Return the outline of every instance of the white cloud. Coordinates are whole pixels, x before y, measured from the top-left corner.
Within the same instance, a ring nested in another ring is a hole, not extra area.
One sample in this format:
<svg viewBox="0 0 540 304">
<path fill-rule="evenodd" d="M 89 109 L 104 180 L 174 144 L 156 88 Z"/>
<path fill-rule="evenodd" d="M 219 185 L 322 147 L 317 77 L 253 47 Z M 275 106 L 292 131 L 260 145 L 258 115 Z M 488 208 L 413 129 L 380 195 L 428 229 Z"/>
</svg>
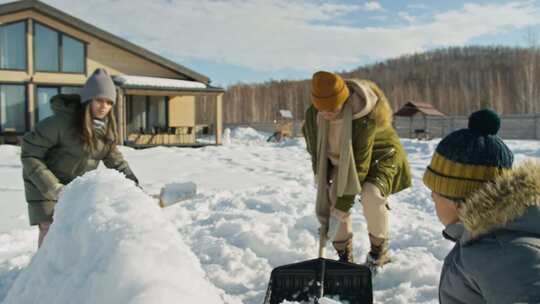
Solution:
<svg viewBox="0 0 540 304">
<path fill-rule="evenodd" d="M 47 0 L 46 2 L 97 26 L 126 38 L 135 43 L 180 62 L 189 58 L 214 61 L 246 67 L 261 71 L 273 71 L 290 68 L 308 71 L 322 68 L 336 70 L 349 69 L 357 66 L 366 60 L 383 59 L 423 50 L 428 47 L 464 44 L 473 38 L 514 28 L 520 28 L 540 23 L 540 12 L 532 1 L 514 1 L 503 4 L 467 4 L 460 9 L 435 14 L 430 21 L 415 22 L 401 27 L 361 27 L 335 22 L 335 20 L 347 20 L 351 13 L 367 15 L 364 5 L 336 4 L 322 4 L 314 0 L 135 0 L 88 0 L 84 2 L 68 0 Z"/>
<path fill-rule="evenodd" d="M 379 2 L 375 1 L 368 1 L 364 6 L 364 10 L 369 11 L 382 11 L 383 9 L 383 8 Z"/>
<path fill-rule="evenodd" d="M 398 16 L 402 19 L 408 22 L 409 23 L 414 23 L 416 20 L 416 18 L 407 12 L 402 11 L 398 13 Z"/>
<path fill-rule="evenodd" d="M 425 10 L 429 8 L 427 5 L 420 3 L 416 3 L 412 4 L 407 4 L 407 8 L 413 10 Z"/>
</svg>

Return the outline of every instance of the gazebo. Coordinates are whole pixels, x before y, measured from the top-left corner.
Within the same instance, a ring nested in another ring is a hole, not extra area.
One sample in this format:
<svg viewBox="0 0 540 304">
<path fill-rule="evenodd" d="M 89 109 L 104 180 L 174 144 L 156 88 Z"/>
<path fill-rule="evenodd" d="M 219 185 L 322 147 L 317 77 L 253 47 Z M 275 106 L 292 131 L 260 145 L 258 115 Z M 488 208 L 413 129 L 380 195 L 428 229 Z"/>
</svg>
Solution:
<svg viewBox="0 0 540 304">
<path fill-rule="evenodd" d="M 418 138 L 425 138 L 429 137 L 429 128 L 427 116 L 443 117 L 447 115 L 434 108 L 431 104 L 427 103 L 422 103 L 410 101 L 408 102 L 400 109 L 393 116 L 408 117 L 410 118 L 409 128 L 410 136 Z M 422 116 L 424 120 L 424 129 L 415 129 L 413 135 L 413 120 L 418 114 Z"/>
</svg>

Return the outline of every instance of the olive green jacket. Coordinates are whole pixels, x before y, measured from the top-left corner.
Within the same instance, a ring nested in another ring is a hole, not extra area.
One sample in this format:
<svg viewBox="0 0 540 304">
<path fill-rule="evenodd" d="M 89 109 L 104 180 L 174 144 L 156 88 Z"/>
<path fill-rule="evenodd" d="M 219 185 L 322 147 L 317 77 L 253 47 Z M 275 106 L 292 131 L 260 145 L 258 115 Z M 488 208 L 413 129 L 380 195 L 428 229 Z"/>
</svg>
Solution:
<svg viewBox="0 0 540 304">
<path fill-rule="evenodd" d="M 352 133 L 352 141 L 354 157 L 356 165 L 356 171 L 360 183 L 370 182 L 378 187 L 384 196 L 396 193 L 411 186 L 411 174 L 407 159 L 406 153 L 401 144 L 397 134 L 391 125 L 387 127 L 377 127 L 375 119 L 370 115 L 353 120 Z M 318 130 L 317 119 L 318 111 L 311 105 L 306 112 L 305 122 L 302 130 L 305 137 L 308 152 L 311 156 L 313 172 L 316 175 L 318 155 L 317 154 L 317 134 Z M 344 201 L 338 200 L 336 208 L 345 211 L 351 207 L 338 206 Z"/>
<path fill-rule="evenodd" d="M 78 137 L 74 126 L 76 109 L 80 106 L 80 95 L 58 95 L 52 98 L 51 104 L 54 114 L 38 123 L 33 131 L 27 133 L 23 138 L 21 148 L 21 159 L 23 167 L 23 175 L 26 199 L 29 204 L 30 222 L 34 225 L 42 221 L 52 220 L 51 215 L 56 200 L 53 189 L 59 184 L 66 185 L 79 176 L 98 167 L 100 161 L 103 161 L 106 167 L 115 169 L 125 174 L 130 179 L 138 183 L 137 179 L 122 156 L 117 147 L 112 143 L 104 141 L 106 135 L 96 132 L 97 138 L 96 150 L 93 154 L 85 150 L 82 143 Z"/>
</svg>

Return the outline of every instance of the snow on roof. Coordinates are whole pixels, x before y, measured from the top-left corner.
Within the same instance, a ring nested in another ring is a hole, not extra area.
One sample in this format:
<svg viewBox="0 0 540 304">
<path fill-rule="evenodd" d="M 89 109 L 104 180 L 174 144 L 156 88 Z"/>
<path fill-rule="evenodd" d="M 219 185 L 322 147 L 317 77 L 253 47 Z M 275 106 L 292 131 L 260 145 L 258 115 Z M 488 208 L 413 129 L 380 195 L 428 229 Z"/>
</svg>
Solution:
<svg viewBox="0 0 540 304">
<path fill-rule="evenodd" d="M 292 112 L 289 110 L 279 110 L 281 117 L 286 118 L 290 118 L 292 119 L 293 117 Z"/>
<path fill-rule="evenodd" d="M 125 75 L 113 76 L 114 82 L 123 87 L 142 87 L 146 88 L 167 89 L 206 89 L 207 85 L 201 82 L 184 80 L 164 78 L 152 77 L 141 76 Z"/>
</svg>

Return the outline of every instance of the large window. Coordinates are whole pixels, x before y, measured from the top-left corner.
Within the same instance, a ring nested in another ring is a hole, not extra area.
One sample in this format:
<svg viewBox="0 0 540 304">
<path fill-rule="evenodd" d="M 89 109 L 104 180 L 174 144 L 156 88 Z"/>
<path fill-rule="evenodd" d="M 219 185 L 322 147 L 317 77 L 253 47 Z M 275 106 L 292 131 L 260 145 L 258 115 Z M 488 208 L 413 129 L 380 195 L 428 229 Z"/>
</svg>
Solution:
<svg viewBox="0 0 540 304">
<path fill-rule="evenodd" d="M 26 21 L 19 22 L 5 25 L 0 25 L 0 69 L 26 70 L 27 66 L 26 35 Z"/>
<path fill-rule="evenodd" d="M 35 24 L 35 41 L 34 39 L 35 50 L 36 70 L 41 71 L 59 71 L 59 36 L 57 32 L 47 27 L 45 27 L 39 24 Z"/>
<path fill-rule="evenodd" d="M 46 72 L 85 73 L 85 46 L 83 42 L 36 22 L 34 32 L 35 38 L 34 43 L 35 63 L 37 71 Z"/>
<path fill-rule="evenodd" d="M 38 100 L 36 108 L 36 120 L 39 121 L 47 117 L 52 116 L 53 112 L 50 105 L 50 101 L 52 97 L 60 93 L 65 94 L 79 94 L 81 88 L 79 87 L 66 86 L 62 87 L 52 86 L 38 86 L 37 91 Z"/>
<path fill-rule="evenodd" d="M 148 122 L 148 127 L 150 127 L 152 131 L 164 130 L 167 126 L 167 101 L 165 97 L 151 96 L 149 99 Z"/>
<path fill-rule="evenodd" d="M 83 43 L 68 36 L 62 35 L 62 66 L 64 72 L 84 73 L 85 68 L 84 64 L 85 60 L 85 48 Z"/>
<path fill-rule="evenodd" d="M 8 85 L 0 84 L 0 132 L 4 132 L 13 131 L 18 133 L 22 133 L 26 131 L 26 87 L 23 85 Z"/>
<path fill-rule="evenodd" d="M 135 133 L 145 133 L 150 134 L 159 132 L 165 130 L 168 125 L 168 101 L 166 97 L 150 96 L 129 96 L 127 104 L 127 128 L 128 134 Z"/>
<path fill-rule="evenodd" d="M 147 99 L 146 96 L 130 96 L 127 105 L 127 128 L 128 134 L 133 133 L 145 133 L 147 124 L 146 123 L 147 119 L 146 110 L 146 103 Z"/>
</svg>

